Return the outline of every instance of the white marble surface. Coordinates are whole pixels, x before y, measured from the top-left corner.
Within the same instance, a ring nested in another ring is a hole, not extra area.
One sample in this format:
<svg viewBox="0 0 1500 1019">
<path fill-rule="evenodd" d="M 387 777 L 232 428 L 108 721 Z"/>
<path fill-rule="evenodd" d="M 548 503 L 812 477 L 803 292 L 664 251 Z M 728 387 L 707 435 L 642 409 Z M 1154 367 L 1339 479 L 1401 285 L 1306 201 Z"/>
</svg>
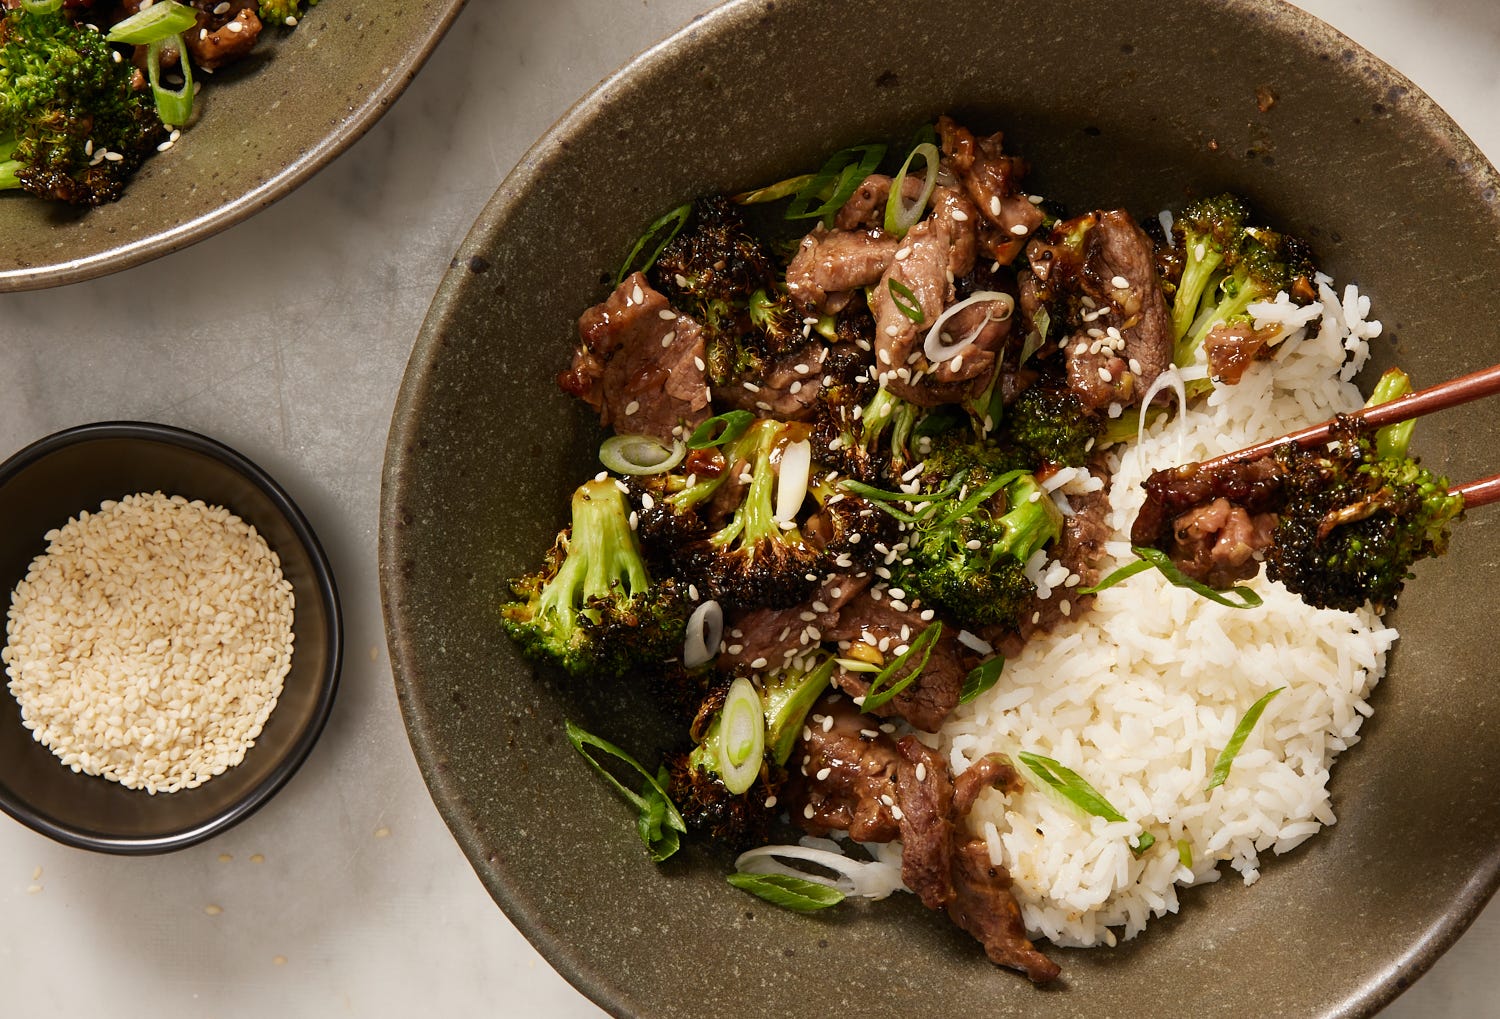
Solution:
<svg viewBox="0 0 1500 1019">
<path fill-rule="evenodd" d="M 118 859 L 65 849 L 0 816 L 0 1015 L 168 1016 L 600 1015 L 543 962 L 488 898 L 431 805 L 401 728 L 380 622 L 375 569 L 377 491 L 389 411 L 412 340 L 450 255 L 496 184 L 534 138 L 599 78 L 709 5 L 703 0 L 474 0 L 410 91 L 366 138 L 301 190 L 262 215 L 192 249 L 116 276 L 60 290 L 0 298 L 0 450 L 11 450 L 55 429 L 92 420 L 142 417 L 205 431 L 243 450 L 283 481 L 313 519 L 335 564 L 343 593 L 349 650 L 335 714 L 318 748 L 292 783 L 260 813 L 214 842 L 164 858 Z M 1449 111 L 1495 162 L 1500 158 L 1500 7 L 1488 0 L 1303 0 L 1309 8 L 1405 72 Z M 1385 1013 L 1393 1019 L 1500 1015 L 1500 905 L 1494 905 L 1436 968 Z"/>
</svg>

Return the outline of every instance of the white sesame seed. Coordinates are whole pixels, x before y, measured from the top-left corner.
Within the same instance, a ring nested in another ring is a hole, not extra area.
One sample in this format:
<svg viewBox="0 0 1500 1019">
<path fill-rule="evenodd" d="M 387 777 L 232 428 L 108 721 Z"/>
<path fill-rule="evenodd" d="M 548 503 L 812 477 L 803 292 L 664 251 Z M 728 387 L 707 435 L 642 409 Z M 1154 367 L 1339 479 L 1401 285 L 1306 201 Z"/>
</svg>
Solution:
<svg viewBox="0 0 1500 1019">
<path fill-rule="evenodd" d="M 1111 282 L 1112 286 L 1117 289 L 1129 289 L 1129 282 L 1124 276 L 1116 275 L 1112 277 Z"/>
<path fill-rule="evenodd" d="M 810 803 L 804 807 L 804 817 L 811 820 L 815 814 L 814 806 Z"/>
<path fill-rule="evenodd" d="M 666 309 L 661 309 L 658 313 L 659 318 L 663 320 L 675 320 L 677 317 L 677 313 L 668 308 Z"/>
<path fill-rule="evenodd" d="M 156 146 L 156 151 L 160 152 L 164 152 L 172 148 L 175 144 L 170 140 L 166 140 Z"/>
<path fill-rule="evenodd" d="M 217 16 L 221 16 L 228 12 L 231 8 L 231 4 L 226 0 L 214 6 L 212 13 Z"/>
<path fill-rule="evenodd" d="M 927 773 L 925 763 L 919 761 L 916 766 L 915 773 L 916 779 L 920 782 L 925 780 Z"/>
<path fill-rule="evenodd" d="M 1018 236 L 1023 236 L 1029 232 L 1027 227 L 1023 224 L 1017 223 L 1010 228 L 1010 234 Z"/>
<path fill-rule="evenodd" d="M 632 416 L 638 412 L 640 408 L 639 402 L 632 400 L 626 407 L 624 412 L 626 416 Z"/>
<path fill-rule="evenodd" d="M 298 23 L 298 19 L 294 16 L 289 15 L 284 20 L 285 25 L 289 27 L 295 27 Z"/>
<path fill-rule="evenodd" d="M 1138 359 L 1131 357 L 1128 362 L 1131 372 L 1138 375 L 1142 373 L 1142 366 Z"/>
<path fill-rule="evenodd" d="M 110 151 L 104 152 L 104 159 L 114 162 L 121 161 L 125 158 L 121 153 Z"/>
<path fill-rule="evenodd" d="M 694 361 L 695 367 L 700 371 L 706 370 L 706 364 L 704 360 L 701 356 L 695 356 Z"/>
<path fill-rule="evenodd" d="M 952 219 L 959 222 L 967 221 L 969 217 L 967 215 L 962 209 L 955 208 L 952 212 Z"/>
<path fill-rule="evenodd" d="M 826 780 L 831 774 L 831 767 L 824 767 L 816 773 L 815 778 L 819 781 Z"/>
<path fill-rule="evenodd" d="M 893 805 L 891 807 L 891 812 L 894 819 L 898 821 L 902 820 L 904 816 L 903 812 L 899 806 Z"/>
<path fill-rule="evenodd" d="M 1001 214 L 1002 208 L 1000 200 L 998 196 L 991 196 L 989 200 L 989 208 L 992 215 L 998 218 Z"/>
<path fill-rule="evenodd" d="M 895 252 L 894 257 L 897 260 L 904 260 L 910 255 L 911 251 L 910 246 L 906 246 L 899 249 Z"/>
<path fill-rule="evenodd" d="M 236 20 L 228 23 L 225 27 L 232 33 L 239 33 L 243 31 L 244 26 L 240 21 Z"/>
<path fill-rule="evenodd" d="M 699 594 L 695 584 L 690 584 L 688 590 L 690 600 L 697 601 L 699 597 Z"/>
<path fill-rule="evenodd" d="M 1106 368 L 1101 366 L 1097 369 L 1099 377 L 1102 382 L 1109 383 L 1113 381 L 1113 377 L 1110 371 Z"/>
</svg>

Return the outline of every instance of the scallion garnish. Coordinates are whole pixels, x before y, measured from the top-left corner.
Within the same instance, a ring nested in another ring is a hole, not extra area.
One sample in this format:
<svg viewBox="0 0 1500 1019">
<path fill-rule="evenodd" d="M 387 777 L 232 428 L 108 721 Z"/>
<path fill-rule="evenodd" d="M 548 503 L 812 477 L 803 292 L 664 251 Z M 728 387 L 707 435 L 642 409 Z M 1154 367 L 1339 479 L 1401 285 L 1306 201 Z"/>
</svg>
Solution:
<svg viewBox="0 0 1500 1019">
<path fill-rule="evenodd" d="M 1177 842 L 1177 849 L 1179 861 L 1186 868 L 1191 869 L 1193 865 L 1193 856 L 1191 843 L 1186 839 L 1182 839 Z"/>
<path fill-rule="evenodd" d="M 904 237 L 908 230 L 920 220 L 937 181 L 939 161 L 938 147 L 930 142 L 922 142 L 914 148 L 903 163 L 892 184 L 886 207 L 883 226 L 886 232 L 897 237 Z M 908 205 L 903 196 L 903 185 L 912 162 L 918 155 L 922 157 L 925 167 L 925 177 L 923 189 L 916 201 Z"/>
<path fill-rule="evenodd" d="M 106 41 L 131 45 L 146 45 L 167 40 L 195 27 L 197 22 L 197 11 L 175 0 L 156 0 L 158 1 L 114 25 L 106 36 Z"/>
<path fill-rule="evenodd" d="M 181 127 L 190 120 L 194 99 L 194 86 L 190 63 L 187 52 L 180 35 L 151 42 L 147 48 L 147 75 L 159 116 L 163 124 L 170 127 Z M 174 91 L 166 88 L 160 84 L 160 54 L 169 41 L 173 43 L 179 55 L 179 66 L 184 82 L 180 90 Z"/>
<path fill-rule="evenodd" d="M 916 295 L 908 286 L 891 276 L 887 282 L 892 299 L 898 309 L 904 315 L 915 324 L 921 324 L 925 319 L 925 314 Z"/>
<path fill-rule="evenodd" d="M 1270 691 L 1259 699 L 1248 709 L 1232 734 L 1230 739 L 1218 756 L 1209 782 L 1205 789 L 1205 793 L 1225 783 L 1231 770 L 1234 760 L 1271 700 L 1286 688 L 1279 687 Z"/>
<path fill-rule="evenodd" d="M 813 912 L 836 905 L 844 900 L 845 894 L 837 889 L 816 882 L 786 874 L 766 874 L 737 872 L 727 876 L 728 883 L 737 888 L 751 893 L 777 906 L 799 912 Z"/>
<path fill-rule="evenodd" d="M 687 440 L 687 447 L 694 450 L 722 446 L 734 441 L 743 435 L 754 420 L 754 414 L 743 410 L 733 410 L 708 418 L 694 430 Z"/>
<path fill-rule="evenodd" d="M 1180 570 L 1167 554 L 1159 549 L 1135 545 L 1132 549 L 1139 561 L 1120 567 L 1095 585 L 1078 589 L 1077 594 L 1096 594 L 1149 569 L 1156 568 L 1167 581 L 1175 586 L 1191 590 L 1203 597 L 1230 608 L 1247 609 L 1261 606 L 1264 600 L 1251 589 L 1236 585 L 1227 593 L 1216 590 L 1188 576 Z M 1229 594 L 1237 595 L 1240 600 L 1232 599 Z"/>
<path fill-rule="evenodd" d="M 831 156 L 821 169 L 796 192 L 786 213 L 786 219 L 804 219 L 830 217 L 844 204 L 859 186 L 878 166 L 886 151 L 885 145 L 875 144 L 858 146 L 842 150 Z"/>
<path fill-rule="evenodd" d="M 760 774 L 765 751 L 765 714 L 761 695 L 746 677 L 737 677 L 729 687 L 718 721 L 717 761 L 719 776 L 726 788 L 735 795 L 747 792 Z"/>
<path fill-rule="evenodd" d="M 1006 659 L 1001 655 L 997 655 L 970 671 L 963 684 L 958 703 L 966 704 L 993 687 L 1001 676 Z"/>
<path fill-rule="evenodd" d="M 654 221 L 634 244 L 615 279 L 616 286 L 635 271 L 645 272 L 652 266 L 666 246 L 682 229 L 691 213 L 692 207 L 690 202 L 673 209 Z M 654 237 L 665 234 L 643 264 L 635 265 L 637 258 Z"/>
<path fill-rule="evenodd" d="M 939 622 L 933 622 L 911 641 L 906 650 L 890 662 L 878 673 L 860 702 L 861 711 L 869 712 L 884 705 L 912 684 L 924 670 L 930 658 L 932 650 L 941 634 L 943 625 Z M 895 678 L 920 651 L 921 661 L 899 678 Z"/>
<path fill-rule="evenodd" d="M 28 12 L 34 14 L 45 14 L 54 13 L 62 7 L 63 0 L 21 0 L 22 7 Z"/>
<path fill-rule="evenodd" d="M 1019 359 L 1019 364 L 1023 365 L 1045 344 L 1047 335 L 1050 328 L 1050 315 L 1045 307 L 1039 307 L 1033 316 L 1033 331 L 1028 334 L 1023 344 Z"/>
<path fill-rule="evenodd" d="M 671 856 L 678 847 L 680 834 L 687 831 L 682 817 L 666 790 L 665 769 L 654 776 L 640 765 L 635 759 L 613 744 L 583 730 L 569 721 L 565 721 L 565 730 L 569 741 L 588 763 L 638 809 L 637 829 L 653 860 L 659 862 Z M 639 773 L 645 780 L 642 793 L 637 793 L 620 783 L 585 747 L 592 747 L 607 753 Z"/>
<path fill-rule="evenodd" d="M 743 205 L 767 203 L 790 197 L 796 194 L 813 181 L 816 175 L 809 173 L 792 177 L 764 187 L 750 190 L 730 197 L 732 202 Z"/>
<path fill-rule="evenodd" d="M 1111 822 L 1124 822 L 1128 820 L 1081 776 L 1052 758 L 1024 751 L 1018 755 L 1022 763 L 1045 784 L 1084 812 Z M 1148 832 L 1143 832 L 1130 842 L 1133 855 L 1140 856 L 1155 843 L 1155 837 Z"/>
<path fill-rule="evenodd" d="M 686 454 L 686 449 L 680 440 L 675 440 L 670 449 L 652 436 L 617 434 L 606 439 L 600 446 L 599 461 L 611 471 L 624 475 L 645 476 L 668 472 L 682 462 Z"/>
</svg>

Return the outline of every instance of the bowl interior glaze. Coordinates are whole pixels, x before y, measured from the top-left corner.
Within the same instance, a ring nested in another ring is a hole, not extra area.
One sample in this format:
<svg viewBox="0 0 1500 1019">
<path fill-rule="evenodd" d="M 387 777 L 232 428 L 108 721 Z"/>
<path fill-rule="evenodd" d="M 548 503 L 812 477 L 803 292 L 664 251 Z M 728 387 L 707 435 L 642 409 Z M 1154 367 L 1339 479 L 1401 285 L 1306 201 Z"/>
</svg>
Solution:
<svg viewBox="0 0 1500 1019">
<path fill-rule="evenodd" d="M 1359 283 L 1385 325 L 1371 368 L 1401 362 L 1422 386 L 1500 360 L 1500 336 L 1476 329 L 1500 279 L 1497 174 L 1443 112 L 1408 81 L 1320 21 L 1280 3 L 1208 0 L 1027 5 L 1003 0 L 890 5 L 869 0 L 749 0 L 721 8 L 645 54 L 591 94 L 538 143 L 504 183 L 465 241 L 417 341 L 393 419 L 382 500 L 381 579 L 392 658 L 410 736 L 435 800 L 488 890 L 550 961 L 591 998 L 619 1016 L 773 1016 L 819 1011 L 863 1015 L 1370 1015 L 1415 980 L 1475 917 L 1500 876 L 1500 823 L 1490 791 L 1500 763 L 1500 695 L 1483 626 L 1500 607 L 1493 585 L 1467 582 L 1493 562 L 1494 524 L 1479 516 L 1459 533 L 1448 558 L 1423 565 L 1393 623 L 1403 632 L 1359 746 L 1342 759 L 1331 784 L 1339 823 L 1283 859 L 1268 859 L 1253 889 L 1232 880 L 1182 893 L 1186 908 L 1114 950 L 1053 950 L 1065 977 L 1046 991 L 987 964 L 972 940 L 905 896 L 809 918 L 776 910 L 725 885 L 728 856 L 696 845 L 657 868 L 634 838 L 629 811 L 565 743 L 565 716 L 652 761 L 666 741 L 639 700 L 616 686 L 571 687 L 521 661 L 498 628 L 495 607 L 508 579 L 531 567 L 565 519 L 567 492 L 594 471 L 599 430 L 586 410 L 557 391 L 580 310 L 602 298 L 625 249 L 656 214 L 702 192 L 743 189 L 817 166 L 833 149 L 879 137 L 902 144 L 915 126 L 945 110 L 1006 137 L 1035 167 L 1027 187 L 1077 210 L 1123 205 L 1143 217 L 1222 188 L 1244 193 L 1271 219 L 1307 236 L 1336 280 Z M 1416 446 L 1429 463 L 1457 478 L 1483 476 L 1494 414 L 1471 406 L 1422 424 Z M 1464 251 L 1472 279 L 1450 285 L 1451 251 Z"/>
<path fill-rule="evenodd" d="M 7 525 L 0 547 L 0 585 L 9 592 L 25 576 L 32 560 L 47 549 L 44 535 L 84 510 L 97 511 L 101 502 L 133 493 L 159 491 L 226 507 L 256 528 L 279 558 L 295 600 L 293 661 L 277 705 L 242 763 L 194 789 L 153 795 L 69 770 L 22 725 L 19 703 L 7 693 L 0 697 L 0 808 L 38 831 L 72 846 L 122 854 L 146 854 L 185 848 L 222 831 L 248 816 L 287 782 L 311 750 L 331 711 L 341 662 L 342 642 L 338 598 L 329 564 L 308 523 L 283 490 L 253 464 L 229 448 L 197 434 L 155 424 L 123 422 L 82 426 L 40 440 L 0 466 L 0 519 Z"/>
<path fill-rule="evenodd" d="M 0 193 L 0 293 L 43 288 L 85 280 L 133 266 L 192 244 L 244 219 L 286 195 L 364 134 L 404 90 L 463 6 L 464 0 L 409 0 L 398 5 L 371 0 L 329 0 L 310 9 L 294 32 L 270 25 L 249 57 L 207 78 L 198 103 L 197 119 L 170 151 L 148 159 L 117 201 L 89 211 L 36 200 L 19 193 Z"/>
</svg>

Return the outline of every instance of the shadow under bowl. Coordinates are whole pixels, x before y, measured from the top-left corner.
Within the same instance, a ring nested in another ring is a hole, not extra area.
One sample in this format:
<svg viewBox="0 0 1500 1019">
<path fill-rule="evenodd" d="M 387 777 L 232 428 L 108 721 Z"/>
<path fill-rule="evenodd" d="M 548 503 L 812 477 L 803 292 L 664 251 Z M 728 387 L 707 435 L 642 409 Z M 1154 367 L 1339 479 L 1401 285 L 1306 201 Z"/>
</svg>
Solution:
<svg viewBox="0 0 1500 1019">
<path fill-rule="evenodd" d="M 158 491 L 225 507 L 256 528 L 277 555 L 295 598 L 293 658 L 278 703 L 241 763 L 197 788 L 153 795 L 68 769 L 22 725 L 19 703 L 9 694 L 0 695 L 0 809 L 38 832 L 73 847 L 119 854 L 150 854 L 182 849 L 214 836 L 249 816 L 286 783 L 311 751 L 330 713 L 337 686 L 342 650 L 340 608 L 330 564 L 305 518 L 284 490 L 254 463 L 219 442 L 188 431 L 152 423 L 108 421 L 64 430 L 28 446 L 0 465 L 0 588 L 12 591 L 47 545 L 43 535 L 84 511 L 95 512 L 101 503 L 135 493 Z"/>
</svg>

